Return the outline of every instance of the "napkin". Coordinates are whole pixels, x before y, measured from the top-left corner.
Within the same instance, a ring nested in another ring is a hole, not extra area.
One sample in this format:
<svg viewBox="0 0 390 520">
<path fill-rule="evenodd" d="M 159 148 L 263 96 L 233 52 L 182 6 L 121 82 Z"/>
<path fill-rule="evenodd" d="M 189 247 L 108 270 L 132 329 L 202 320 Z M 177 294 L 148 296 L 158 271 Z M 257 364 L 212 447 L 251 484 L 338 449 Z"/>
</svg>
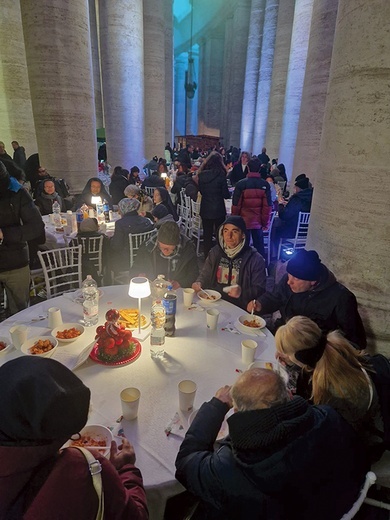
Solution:
<svg viewBox="0 0 390 520">
<path fill-rule="evenodd" d="M 169 421 L 164 430 L 165 434 L 168 436 L 171 434 L 178 435 L 184 438 L 185 433 L 186 429 L 183 425 L 182 423 L 182 419 L 179 414 L 180 413 L 176 412 L 172 419 Z"/>
</svg>

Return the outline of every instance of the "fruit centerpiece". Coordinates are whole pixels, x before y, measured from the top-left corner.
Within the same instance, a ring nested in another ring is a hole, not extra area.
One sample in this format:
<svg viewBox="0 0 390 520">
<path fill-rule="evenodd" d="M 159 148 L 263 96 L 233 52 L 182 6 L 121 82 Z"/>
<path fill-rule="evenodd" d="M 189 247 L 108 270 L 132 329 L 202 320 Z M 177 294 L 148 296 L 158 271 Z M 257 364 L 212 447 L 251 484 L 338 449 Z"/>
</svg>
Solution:
<svg viewBox="0 0 390 520">
<path fill-rule="evenodd" d="M 108 364 L 120 364 L 136 358 L 137 350 L 140 352 L 140 345 L 138 341 L 132 338 L 132 331 L 125 329 L 124 325 L 117 323 L 120 316 L 119 312 L 114 309 L 109 309 L 105 316 L 106 320 L 105 324 L 97 327 L 95 339 L 96 343 L 93 351 L 93 355 L 97 361 Z"/>
</svg>

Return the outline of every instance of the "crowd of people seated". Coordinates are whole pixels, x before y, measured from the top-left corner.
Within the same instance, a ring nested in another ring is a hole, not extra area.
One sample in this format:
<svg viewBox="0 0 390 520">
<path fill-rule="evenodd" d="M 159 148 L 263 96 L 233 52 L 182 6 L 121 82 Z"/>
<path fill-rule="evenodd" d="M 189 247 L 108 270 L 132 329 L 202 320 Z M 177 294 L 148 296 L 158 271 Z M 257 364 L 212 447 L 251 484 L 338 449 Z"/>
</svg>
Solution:
<svg viewBox="0 0 390 520">
<path fill-rule="evenodd" d="M 269 230 L 272 209 L 278 209 L 279 221 L 270 235 L 275 247 L 281 238 L 294 236 L 299 212 L 310 212 L 313 188 L 305 173 L 295 179 L 290 197 L 284 165 L 269 159 L 265 147 L 257 157 L 235 148 L 203 151 L 189 145 L 179 151 L 167 144 L 164 158 L 155 157 L 143 168 L 150 174 L 143 178 L 137 165 L 128 170 L 116 165 L 108 188 L 98 176 L 87 180 L 81 194 L 71 198 L 66 180 L 53 178 L 40 164 L 38 153 L 23 162 L 24 149 L 15 141 L 16 165 L 0 142 L 0 280 L 7 292 L 10 310 L 14 314 L 28 305 L 30 272 L 27 243 L 41 240 L 44 227 L 41 216 L 50 214 L 55 200 L 62 209 L 96 208 L 96 196 L 120 213 L 111 239 L 104 237 L 103 255 L 106 268 L 115 275 L 122 272 L 154 278 L 163 273 L 175 288 L 217 289 L 225 300 L 243 309 L 267 317 L 267 325 L 275 335 L 277 358 L 287 368 L 288 384 L 275 372 L 254 367 L 241 374 L 233 385 L 220 388 L 209 402 L 203 404 L 188 430 L 176 459 L 176 477 L 199 501 L 196 518 L 252 519 L 298 518 L 328 520 L 343 517 L 357 497 L 366 472 L 389 446 L 389 396 L 390 365 L 386 357 L 366 355 L 366 335 L 355 295 L 321 261 L 317 251 L 298 250 L 287 263 L 285 276 L 267 292 L 263 232 Z M 60 504 L 71 518 L 96 518 L 93 488 L 84 467 L 84 456 L 71 449 L 58 452 L 67 437 L 79 431 L 87 420 L 90 392 L 72 372 L 53 360 L 26 356 L 9 362 L 0 367 L 1 413 L 0 436 L 0 518 L 38 517 L 37 511 L 53 511 Z M 119 452 L 114 442 L 109 461 L 94 452 L 94 456 L 101 462 L 107 518 L 147 518 L 147 505 L 140 472 L 135 466 L 135 453 L 126 438 Z M 193 241 L 181 231 L 176 204 L 182 191 L 194 201 L 199 201 L 203 226 L 204 262 L 200 266 Z M 96 218 L 85 218 L 70 246 L 84 238 L 102 236 Z M 34 393 L 29 408 L 23 405 L 22 398 L 43 376 L 47 382 L 44 400 Z M 148 232 L 152 233 L 139 247 L 133 264 L 130 268 L 129 235 Z M 229 435 L 215 450 L 214 445 L 225 414 L 233 407 L 234 412 L 228 419 Z M 176 172 L 167 190 L 168 162 Z M 232 214 L 227 216 L 225 200 L 232 198 Z M 32 197 L 22 185 L 28 179 Z M 270 316 L 278 310 L 281 316 L 274 321 Z M 83 263 L 83 275 L 92 266 Z M 152 198 L 144 189 L 154 188 Z M 76 474 L 82 485 L 74 485 Z"/>
</svg>

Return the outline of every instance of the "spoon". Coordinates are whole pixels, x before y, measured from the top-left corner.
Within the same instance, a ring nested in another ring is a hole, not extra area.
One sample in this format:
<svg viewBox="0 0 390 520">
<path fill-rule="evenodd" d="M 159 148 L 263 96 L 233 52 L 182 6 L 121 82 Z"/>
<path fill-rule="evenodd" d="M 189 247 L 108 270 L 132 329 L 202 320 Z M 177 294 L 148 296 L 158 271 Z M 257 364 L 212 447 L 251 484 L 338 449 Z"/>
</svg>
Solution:
<svg viewBox="0 0 390 520">
<path fill-rule="evenodd" d="M 38 315 L 38 316 L 30 320 L 30 322 L 36 322 L 41 321 L 47 318 L 49 316 L 45 315 Z"/>
<path fill-rule="evenodd" d="M 253 303 L 253 305 L 251 313 L 252 316 L 254 313 L 255 305 L 256 301 L 254 298 Z"/>
</svg>

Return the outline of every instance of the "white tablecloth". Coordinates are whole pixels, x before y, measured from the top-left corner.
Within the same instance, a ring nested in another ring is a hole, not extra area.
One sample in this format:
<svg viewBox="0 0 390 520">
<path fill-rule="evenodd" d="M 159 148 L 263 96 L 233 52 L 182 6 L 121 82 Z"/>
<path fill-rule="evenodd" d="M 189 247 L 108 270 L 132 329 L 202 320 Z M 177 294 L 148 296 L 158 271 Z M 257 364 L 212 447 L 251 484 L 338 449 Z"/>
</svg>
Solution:
<svg viewBox="0 0 390 520">
<path fill-rule="evenodd" d="M 166 337 L 165 345 L 167 364 L 161 364 L 151 359 L 149 352 L 149 336 L 142 343 L 142 354 L 133 364 L 117 368 L 106 367 L 89 360 L 74 371 L 92 391 L 92 407 L 88 423 L 119 427 L 115 420 L 121 415 L 120 392 L 123 388 L 133 386 L 140 389 L 141 394 L 138 418 L 132 422 L 122 421 L 125 434 L 134 445 L 137 458 L 136 464 L 142 471 L 152 519 L 162 519 L 166 500 L 184 489 L 175 479 L 175 458 L 183 437 L 174 435 L 166 436 L 163 429 L 178 410 L 178 382 L 184 379 L 194 380 L 198 385 L 194 408 L 199 408 L 202 403 L 209 400 L 221 386 L 233 383 L 238 375 L 238 371 L 246 368 L 241 361 L 241 341 L 250 337 L 258 342 L 256 358 L 267 361 L 274 361 L 274 338 L 268 330 L 264 329 L 266 337 L 254 337 L 222 330 L 226 327 L 233 327 L 235 320 L 244 312 L 237 307 L 222 300 L 211 305 L 221 311 L 217 331 L 207 331 L 205 311 L 184 309 L 181 290 L 178 294 L 175 337 Z M 8 329 L 16 322 L 25 324 L 38 315 L 46 313 L 49 307 L 55 306 L 61 309 L 64 322 L 76 322 L 82 318 L 82 306 L 73 301 L 74 294 L 69 294 L 38 304 L 17 314 L 0 324 L 0 335 L 8 335 Z M 127 295 L 128 286 L 102 287 L 103 294 L 99 306 L 99 323 L 103 323 L 105 313 L 109 308 L 136 307 L 138 302 Z M 80 353 L 94 338 L 96 327 L 86 328 L 85 334 L 73 343 L 59 348 Z M 28 337 L 50 332 L 47 326 L 47 320 L 29 323 Z M 8 354 L 0 356 L 0 364 L 21 355 L 20 351 L 13 350 Z M 150 298 L 143 301 L 143 312 L 149 316 L 150 302 Z M 182 422 L 187 426 L 185 416 Z"/>
</svg>

